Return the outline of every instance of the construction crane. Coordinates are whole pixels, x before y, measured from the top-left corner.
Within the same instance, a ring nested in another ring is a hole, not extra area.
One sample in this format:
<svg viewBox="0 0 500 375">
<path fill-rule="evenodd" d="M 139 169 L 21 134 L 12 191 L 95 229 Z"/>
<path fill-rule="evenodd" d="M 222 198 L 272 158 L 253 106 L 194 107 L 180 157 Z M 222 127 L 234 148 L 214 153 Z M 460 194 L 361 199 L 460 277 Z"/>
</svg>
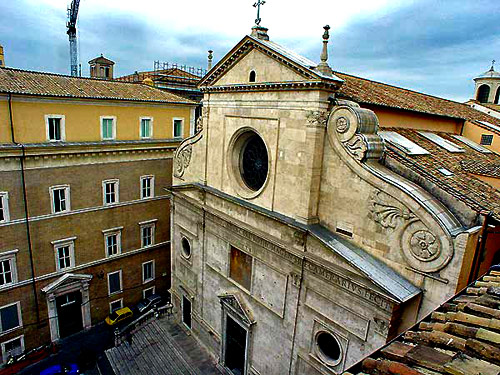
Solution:
<svg viewBox="0 0 500 375">
<path fill-rule="evenodd" d="M 71 0 L 71 6 L 68 10 L 67 33 L 69 37 L 70 49 L 70 66 L 71 76 L 78 76 L 78 59 L 77 42 L 76 25 L 79 6 L 80 0 Z"/>
</svg>

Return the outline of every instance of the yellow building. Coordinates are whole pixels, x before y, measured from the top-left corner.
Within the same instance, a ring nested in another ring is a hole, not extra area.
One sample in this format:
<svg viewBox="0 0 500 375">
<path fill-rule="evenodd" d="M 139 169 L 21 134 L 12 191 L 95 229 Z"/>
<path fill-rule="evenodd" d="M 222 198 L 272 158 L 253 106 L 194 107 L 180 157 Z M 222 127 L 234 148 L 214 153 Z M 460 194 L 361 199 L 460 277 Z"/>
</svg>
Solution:
<svg viewBox="0 0 500 375">
<path fill-rule="evenodd" d="M 180 141 L 189 134 L 195 123 L 194 114 L 196 103 L 173 94 L 145 85 L 26 71 L 0 67 L 0 320 L 0 345 L 3 359 L 44 343 L 54 341 L 101 322 L 111 311 L 124 306 L 132 306 L 149 294 L 158 293 L 168 298 L 170 282 L 170 197 L 162 188 L 171 185 L 172 156 Z"/>
</svg>

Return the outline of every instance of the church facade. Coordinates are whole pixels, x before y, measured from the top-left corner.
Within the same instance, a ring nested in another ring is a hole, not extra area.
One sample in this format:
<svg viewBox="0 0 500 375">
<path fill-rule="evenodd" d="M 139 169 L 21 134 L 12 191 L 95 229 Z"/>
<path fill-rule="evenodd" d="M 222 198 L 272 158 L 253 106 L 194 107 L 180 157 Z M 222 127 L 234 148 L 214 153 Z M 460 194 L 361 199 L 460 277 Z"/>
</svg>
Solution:
<svg viewBox="0 0 500 375">
<path fill-rule="evenodd" d="M 476 225 L 465 222 L 427 190 L 378 162 L 385 157 L 386 149 L 376 112 L 338 94 L 345 81 L 328 68 L 326 49 L 329 31 L 325 29 L 322 62 L 318 65 L 270 41 L 265 28 L 256 25 L 200 82 L 204 94 L 203 115 L 199 120 L 196 133 L 181 144 L 175 153 L 171 211 L 172 255 L 172 296 L 180 322 L 218 358 L 220 365 L 235 374 L 319 374 L 340 373 L 409 327 L 455 292 L 463 275 L 468 253 L 478 239 Z M 441 119 L 440 126 L 456 129 L 457 121 Z"/>
</svg>

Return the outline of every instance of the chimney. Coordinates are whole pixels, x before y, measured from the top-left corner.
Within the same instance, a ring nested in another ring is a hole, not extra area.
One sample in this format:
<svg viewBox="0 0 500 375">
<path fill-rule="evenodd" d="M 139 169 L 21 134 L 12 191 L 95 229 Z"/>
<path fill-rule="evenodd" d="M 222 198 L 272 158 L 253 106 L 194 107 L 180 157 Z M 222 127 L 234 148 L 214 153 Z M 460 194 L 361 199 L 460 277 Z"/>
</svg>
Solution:
<svg viewBox="0 0 500 375">
<path fill-rule="evenodd" d="M 252 27 L 252 29 L 251 36 L 255 37 L 255 38 L 268 41 L 269 39 L 269 37 L 267 33 L 268 30 L 269 29 L 258 25 L 256 25 Z"/>
<path fill-rule="evenodd" d="M 0 45 L 0 67 L 5 67 L 5 61 L 4 50 L 2 45 Z"/>
<path fill-rule="evenodd" d="M 329 37 L 329 32 L 330 26 L 325 24 L 324 28 L 323 39 L 323 46 L 320 58 L 322 60 L 321 61 L 316 68 L 319 72 L 323 73 L 323 74 L 331 76 L 332 74 L 332 70 L 329 66 L 327 60 L 328 62 L 328 51 L 327 49 Z"/>
<path fill-rule="evenodd" d="M 212 68 L 213 54 L 213 50 L 208 50 L 208 69 L 206 70 L 210 71 Z"/>
</svg>

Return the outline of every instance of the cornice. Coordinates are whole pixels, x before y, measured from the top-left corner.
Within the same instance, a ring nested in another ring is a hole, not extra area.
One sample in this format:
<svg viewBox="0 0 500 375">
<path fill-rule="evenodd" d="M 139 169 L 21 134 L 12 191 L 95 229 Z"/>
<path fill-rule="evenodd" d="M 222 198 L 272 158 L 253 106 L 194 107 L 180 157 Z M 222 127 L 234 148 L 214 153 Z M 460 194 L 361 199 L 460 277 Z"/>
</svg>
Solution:
<svg viewBox="0 0 500 375">
<path fill-rule="evenodd" d="M 261 83 L 243 84 L 219 86 L 204 86 L 199 89 L 203 92 L 239 92 L 248 92 L 252 91 L 256 92 L 267 91 L 276 91 L 318 90 L 322 89 L 334 91 L 339 88 L 339 84 L 327 82 L 319 80 L 313 81 L 304 81 L 282 82 L 271 82 Z"/>
</svg>

